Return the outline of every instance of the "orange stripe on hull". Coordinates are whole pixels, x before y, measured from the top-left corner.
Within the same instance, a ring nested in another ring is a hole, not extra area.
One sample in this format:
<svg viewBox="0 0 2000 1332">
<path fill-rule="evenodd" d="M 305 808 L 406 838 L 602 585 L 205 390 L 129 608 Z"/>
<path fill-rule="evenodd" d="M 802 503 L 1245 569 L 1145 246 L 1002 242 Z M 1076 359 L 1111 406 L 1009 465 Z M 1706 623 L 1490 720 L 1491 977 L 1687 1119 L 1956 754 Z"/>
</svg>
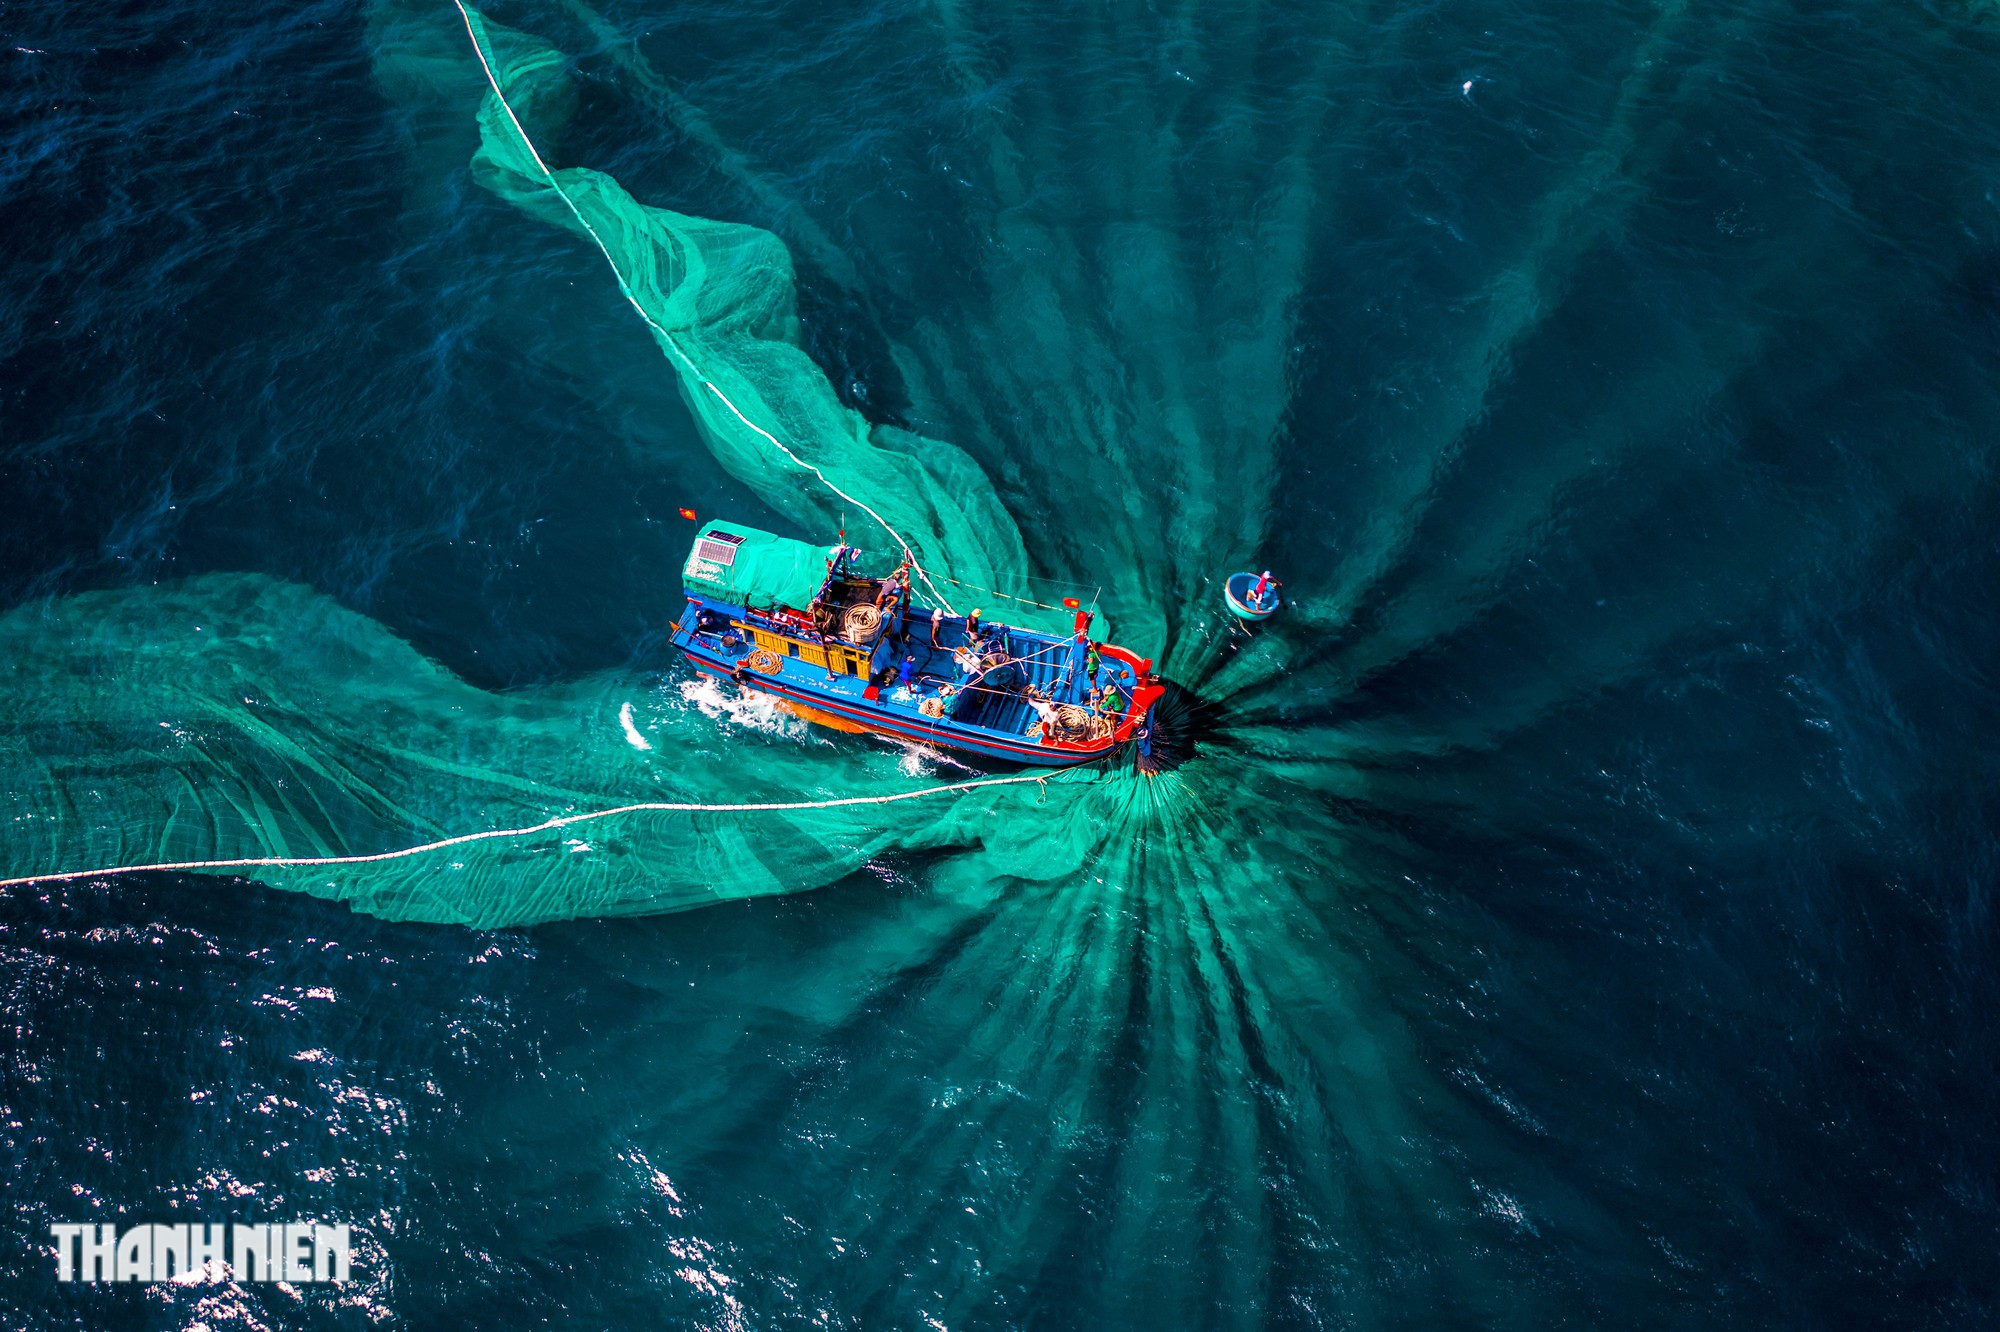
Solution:
<svg viewBox="0 0 2000 1332">
<path fill-rule="evenodd" d="M 774 700 L 779 708 L 806 721 L 851 734 L 866 734 L 887 733 L 848 718 L 773 695 Z"/>
</svg>

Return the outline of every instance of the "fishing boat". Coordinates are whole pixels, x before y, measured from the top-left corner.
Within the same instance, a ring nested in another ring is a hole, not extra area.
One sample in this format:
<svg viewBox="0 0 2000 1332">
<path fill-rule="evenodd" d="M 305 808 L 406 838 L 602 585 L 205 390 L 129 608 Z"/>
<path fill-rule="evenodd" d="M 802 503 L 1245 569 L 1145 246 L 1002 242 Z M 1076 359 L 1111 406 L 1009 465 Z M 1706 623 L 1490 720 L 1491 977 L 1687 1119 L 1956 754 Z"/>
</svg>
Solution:
<svg viewBox="0 0 2000 1332">
<path fill-rule="evenodd" d="M 1251 621 L 1263 620 L 1274 614 L 1281 604 L 1277 591 L 1278 585 L 1267 572 L 1261 576 L 1248 572 L 1238 572 L 1230 575 L 1225 583 L 1225 601 L 1232 613 L 1240 619 Z"/>
<path fill-rule="evenodd" d="M 842 543 L 827 549 L 730 522 L 709 522 L 701 528 L 682 572 L 687 604 L 671 640 L 697 670 L 771 695 L 795 715 L 840 731 L 889 735 L 1025 765 L 1069 766 L 1105 755 L 1132 738 L 1163 691 L 1150 660 L 1113 645 L 1088 642 L 1086 616 L 1079 613 L 1077 634 L 1064 636 L 994 623 L 917 603 L 907 565 L 878 577 L 859 571 L 860 553 Z"/>
</svg>

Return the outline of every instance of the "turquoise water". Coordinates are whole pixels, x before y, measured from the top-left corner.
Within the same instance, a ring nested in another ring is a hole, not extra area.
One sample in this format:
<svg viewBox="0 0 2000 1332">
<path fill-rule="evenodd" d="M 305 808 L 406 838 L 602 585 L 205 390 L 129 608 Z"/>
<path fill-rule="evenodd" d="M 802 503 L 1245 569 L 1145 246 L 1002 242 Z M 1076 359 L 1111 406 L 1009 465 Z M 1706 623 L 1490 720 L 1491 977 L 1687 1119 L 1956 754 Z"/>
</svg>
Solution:
<svg viewBox="0 0 2000 1332">
<path fill-rule="evenodd" d="M 548 50 L 557 90 L 525 114 L 552 165 L 602 176 L 717 248 L 690 345 L 841 466 L 968 582 L 1098 588 L 1117 639 L 1163 662 L 1172 767 L 825 814 L 664 816 L 369 871 L 139 876 L 0 890 L 7 1321 L 26 1327 L 1955 1326 L 1993 1317 L 1995 878 L 1995 352 L 2000 349 L 2000 30 L 1983 7 L 1821 11 L 1741 5 L 836 8 L 496 3 L 510 51 Z M 210 853 L 366 851 L 629 800 L 809 800 L 977 776 L 944 757 L 806 729 L 691 678 L 665 648 L 693 508 L 817 540 L 864 521 L 714 422 L 590 243 L 480 144 L 484 81 L 455 8 L 162 6 L 132 13 L 8 10 L 0 252 L 0 875 Z M 40 1244 L 53 1220 L 351 1220 L 360 1284 L 345 1291 L 61 1289 Z M 1278 569 L 1293 604 L 1255 637 L 1229 630 L 1219 580 L 1248 566 Z"/>
</svg>

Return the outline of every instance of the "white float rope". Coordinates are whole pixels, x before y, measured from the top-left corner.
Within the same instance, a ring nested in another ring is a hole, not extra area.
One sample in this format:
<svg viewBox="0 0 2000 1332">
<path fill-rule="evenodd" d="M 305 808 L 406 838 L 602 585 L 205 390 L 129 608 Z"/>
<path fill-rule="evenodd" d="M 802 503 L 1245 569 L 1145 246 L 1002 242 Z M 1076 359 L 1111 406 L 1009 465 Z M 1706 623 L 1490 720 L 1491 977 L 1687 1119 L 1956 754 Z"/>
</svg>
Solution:
<svg viewBox="0 0 2000 1332">
<path fill-rule="evenodd" d="M 552 187 L 604 255 L 625 298 L 702 387 L 714 394 L 744 425 L 769 442 L 796 465 L 813 473 L 829 490 L 864 511 L 895 539 L 908 561 L 943 607 L 956 616 L 957 612 L 930 579 L 909 543 L 873 508 L 834 484 L 817 466 L 802 459 L 776 437 L 752 421 L 723 391 L 703 374 L 670 333 L 645 308 L 630 287 L 609 248 L 540 155 L 501 88 L 470 10 L 462 0 L 453 0 L 460 11 L 477 56 L 491 88 L 527 150 Z"/>
<path fill-rule="evenodd" d="M 397 860 L 482 841 L 523 837 L 608 818 L 643 812 L 735 813 L 813 810 L 863 805 L 881 805 L 955 791 L 1049 781 L 1049 774 L 1031 774 L 1022 776 L 973 780 L 882 796 L 849 797 L 818 801 L 717 804 L 682 802 L 642 802 L 586 813 L 554 817 L 534 825 L 464 834 L 386 852 L 341 856 L 295 857 L 252 857 L 138 864 L 31 875 L 0 880 L 0 888 L 98 878 L 142 872 L 194 871 L 267 867 L 304 868 L 369 864 Z"/>
<path fill-rule="evenodd" d="M 950 792 L 1029 783 L 1047 784 L 1048 773 L 950 783 L 891 795 L 847 797 L 818 801 L 732 803 L 642 802 L 579 814 L 553 817 L 533 825 L 469 833 L 384 852 L 339 856 L 292 857 L 272 856 L 147 863 L 54 872 L 0 879 L 0 888 L 74 881 L 145 872 L 174 872 L 261 868 L 316 868 L 382 863 L 489 840 L 519 838 L 614 817 L 646 812 L 711 813 L 777 812 L 888 804 Z M 461 0 L 456 0 L 477 56 L 498 101 L 539 168 L 609 262 L 622 294 L 693 376 L 746 425 L 840 496 L 864 511 L 897 541 L 909 562 L 946 610 L 958 614 L 937 590 L 907 541 L 874 509 L 831 482 L 819 468 L 798 457 L 778 439 L 751 421 L 696 365 L 636 298 L 608 247 L 547 166 L 501 90 L 470 12 Z"/>
</svg>

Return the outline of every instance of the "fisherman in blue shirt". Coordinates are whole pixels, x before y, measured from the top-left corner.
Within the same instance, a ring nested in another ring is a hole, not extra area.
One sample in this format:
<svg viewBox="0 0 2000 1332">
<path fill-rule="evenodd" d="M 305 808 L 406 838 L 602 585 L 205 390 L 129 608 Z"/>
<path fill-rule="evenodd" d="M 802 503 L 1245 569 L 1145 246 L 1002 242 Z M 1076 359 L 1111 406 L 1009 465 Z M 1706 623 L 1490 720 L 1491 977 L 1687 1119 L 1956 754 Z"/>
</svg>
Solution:
<svg viewBox="0 0 2000 1332">
<path fill-rule="evenodd" d="M 1138 756 L 1136 765 L 1139 771 L 1149 777 L 1156 775 L 1160 770 L 1160 764 L 1153 754 L 1152 717 L 1150 709 L 1135 732 Z"/>
<path fill-rule="evenodd" d="M 916 672 L 916 663 L 913 655 L 906 655 L 899 671 L 899 684 L 906 689 L 913 688 Z"/>
</svg>

